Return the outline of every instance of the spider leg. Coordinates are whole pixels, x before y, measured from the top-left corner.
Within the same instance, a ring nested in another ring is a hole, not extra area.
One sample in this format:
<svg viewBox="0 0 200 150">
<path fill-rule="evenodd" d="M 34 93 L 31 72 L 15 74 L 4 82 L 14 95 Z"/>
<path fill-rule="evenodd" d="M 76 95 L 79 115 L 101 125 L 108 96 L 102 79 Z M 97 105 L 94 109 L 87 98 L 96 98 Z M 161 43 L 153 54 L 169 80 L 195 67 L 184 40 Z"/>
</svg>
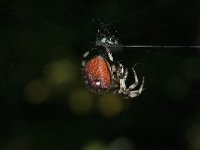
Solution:
<svg viewBox="0 0 200 150">
<path fill-rule="evenodd" d="M 124 70 L 124 66 L 119 62 L 116 62 L 115 65 L 116 65 L 116 69 L 117 77 L 120 79 L 124 77 L 124 72 L 125 74 Z"/>
<path fill-rule="evenodd" d="M 128 69 L 126 67 L 124 74 L 124 78 L 123 76 L 124 81 L 126 81 L 128 76 Z"/>
<path fill-rule="evenodd" d="M 137 74 L 136 73 L 134 69 L 135 68 L 132 68 L 134 75 L 135 80 L 134 78 L 135 82 L 131 85 L 129 86 L 129 90 L 131 90 L 135 88 L 138 84 L 139 81 L 138 80 Z"/>
<path fill-rule="evenodd" d="M 125 81 L 127 80 L 128 72 L 127 68 L 126 67 L 123 78 L 121 79 L 120 80 L 120 88 L 119 93 L 124 93 L 126 90 L 126 86 Z"/>
<path fill-rule="evenodd" d="M 90 52 L 88 51 L 86 52 L 85 52 L 83 56 L 84 58 L 88 56 Z"/>
<path fill-rule="evenodd" d="M 111 71 L 114 76 L 114 80 L 115 80 L 118 79 L 116 80 L 123 79 L 125 74 L 123 65 L 121 63 L 117 62 L 115 62 L 111 67 Z"/>
<path fill-rule="evenodd" d="M 136 97 L 140 95 L 144 89 L 143 90 L 144 82 L 144 76 L 142 82 L 142 83 L 139 89 L 134 91 L 130 91 L 128 95 L 131 99 L 132 98 Z"/>
<path fill-rule="evenodd" d="M 113 62 L 113 58 L 112 54 L 108 48 L 106 46 L 106 51 L 109 59 L 112 63 Z"/>
</svg>

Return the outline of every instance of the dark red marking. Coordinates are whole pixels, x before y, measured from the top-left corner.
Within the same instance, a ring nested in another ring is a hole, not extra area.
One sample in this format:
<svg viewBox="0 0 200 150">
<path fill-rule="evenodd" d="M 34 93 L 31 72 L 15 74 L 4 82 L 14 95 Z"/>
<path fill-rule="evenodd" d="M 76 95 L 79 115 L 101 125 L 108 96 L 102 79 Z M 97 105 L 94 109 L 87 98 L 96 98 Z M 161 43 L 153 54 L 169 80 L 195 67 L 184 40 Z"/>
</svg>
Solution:
<svg viewBox="0 0 200 150">
<path fill-rule="evenodd" d="M 83 69 L 83 74 L 85 79 L 87 83 L 87 86 L 93 91 L 100 93 L 104 92 L 110 87 L 111 83 L 111 78 L 110 67 L 106 60 L 102 57 L 101 56 L 97 56 L 86 62 L 86 63 Z M 97 82 L 101 83 L 98 86 Z"/>
</svg>

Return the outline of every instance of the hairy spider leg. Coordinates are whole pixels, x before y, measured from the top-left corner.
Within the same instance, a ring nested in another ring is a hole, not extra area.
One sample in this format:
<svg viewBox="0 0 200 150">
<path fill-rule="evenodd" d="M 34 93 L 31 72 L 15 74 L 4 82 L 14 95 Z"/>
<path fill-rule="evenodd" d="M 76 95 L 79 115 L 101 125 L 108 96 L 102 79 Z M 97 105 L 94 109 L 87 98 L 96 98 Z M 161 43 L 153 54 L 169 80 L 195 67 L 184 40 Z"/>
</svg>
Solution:
<svg viewBox="0 0 200 150">
<path fill-rule="evenodd" d="M 144 89 L 143 90 L 144 82 L 144 76 L 142 82 L 142 83 L 139 89 L 140 90 L 130 91 L 130 94 L 129 92 L 127 99 L 129 97 L 133 98 L 139 96 L 142 92 Z"/>
<path fill-rule="evenodd" d="M 131 85 L 129 87 L 130 90 L 134 89 L 138 84 L 139 80 L 138 82 L 138 78 L 135 70 L 134 69 L 133 67 L 132 69 L 134 74 L 135 82 Z"/>
</svg>

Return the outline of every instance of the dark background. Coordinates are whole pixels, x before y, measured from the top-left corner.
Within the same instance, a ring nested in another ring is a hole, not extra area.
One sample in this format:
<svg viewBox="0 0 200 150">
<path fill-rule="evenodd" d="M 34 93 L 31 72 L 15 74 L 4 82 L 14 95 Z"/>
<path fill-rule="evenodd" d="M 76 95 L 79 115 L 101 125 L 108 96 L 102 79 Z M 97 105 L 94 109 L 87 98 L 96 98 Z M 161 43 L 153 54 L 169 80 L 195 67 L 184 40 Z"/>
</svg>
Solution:
<svg viewBox="0 0 200 150">
<path fill-rule="evenodd" d="M 145 89 L 141 95 L 134 99 L 125 100 L 118 95 L 107 94 L 99 95 L 92 93 L 84 86 L 80 69 L 82 54 L 94 46 L 97 30 L 102 28 L 102 22 L 119 38 L 119 42 L 124 45 L 200 45 L 199 29 L 200 1 L 178 0 L 128 0 L 95 1 L 77 0 L 72 1 L 56 0 L 22 0 L 20 1 L 0 1 L 0 31 L 1 35 L 0 52 L 0 116 L 1 120 L 0 127 L 0 149 L 5 150 L 41 150 L 47 149 L 72 150 L 76 149 L 87 150 L 166 150 L 200 150 L 200 144 L 200 58 L 200 50 L 186 48 L 178 49 L 165 49 L 151 48 L 147 49 L 119 48 L 111 49 L 115 58 L 123 62 L 129 68 L 138 62 L 142 64 L 135 66 L 140 80 L 145 75 Z M 129 81 L 132 80 L 130 72 Z"/>
</svg>

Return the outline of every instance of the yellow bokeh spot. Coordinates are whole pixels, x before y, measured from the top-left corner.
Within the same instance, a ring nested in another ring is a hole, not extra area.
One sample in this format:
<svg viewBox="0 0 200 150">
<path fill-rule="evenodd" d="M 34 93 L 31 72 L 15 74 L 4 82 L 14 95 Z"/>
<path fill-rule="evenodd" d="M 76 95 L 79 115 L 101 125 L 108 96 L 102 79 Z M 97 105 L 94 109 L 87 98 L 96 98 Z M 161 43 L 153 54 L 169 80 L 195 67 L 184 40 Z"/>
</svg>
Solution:
<svg viewBox="0 0 200 150">
<path fill-rule="evenodd" d="M 49 97 L 50 91 L 48 87 L 42 80 L 38 79 L 31 81 L 27 86 L 25 89 L 25 97 L 27 101 L 28 102 L 34 104 L 38 104 L 43 102 Z"/>
<path fill-rule="evenodd" d="M 122 111 L 123 109 L 123 105 L 124 105 L 122 101 L 122 99 L 120 99 L 117 95 L 111 94 L 106 94 L 108 95 L 103 95 L 100 99 L 98 103 L 99 109 L 102 114 L 108 117 L 110 117 L 116 115 Z"/>
<path fill-rule="evenodd" d="M 70 108 L 73 112 L 74 113 L 78 115 L 83 115 L 87 114 L 92 110 L 93 106 L 93 102 L 92 97 L 88 92 L 88 91 L 81 89 L 77 89 L 79 90 L 76 90 L 72 92 L 70 97 L 69 100 L 69 106 Z"/>
<path fill-rule="evenodd" d="M 82 150 L 109 150 L 107 146 L 101 142 L 99 141 L 92 141 L 90 142 L 83 147 Z"/>
<path fill-rule="evenodd" d="M 75 65 L 71 62 L 73 61 L 67 60 L 58 60 L 60 61 L 55 61 L 51 63 L 46 66 L 44 72 L 45 78 L 47 81 L 49 83 L 54 86 L 58 86 L 70 84 L 74 82 L 76 74 Z"/>
</svg>

